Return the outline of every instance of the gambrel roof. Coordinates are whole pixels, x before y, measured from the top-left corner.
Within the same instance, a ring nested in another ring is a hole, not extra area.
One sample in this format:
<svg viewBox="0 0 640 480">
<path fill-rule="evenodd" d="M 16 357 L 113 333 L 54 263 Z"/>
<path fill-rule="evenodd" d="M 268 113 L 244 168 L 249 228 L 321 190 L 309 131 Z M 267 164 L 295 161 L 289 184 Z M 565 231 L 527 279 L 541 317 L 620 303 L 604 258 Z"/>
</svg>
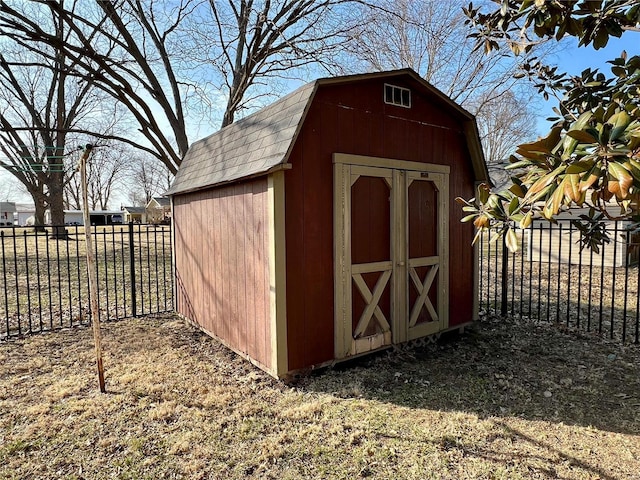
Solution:
<svg viewBox="0 0 640 480">
<path fill-rule="evenodd" d="M 477 180 L 485 181 L 489 179 L 474 116 L 465 110 L 410 69 L 403 70 L 318 79 L 298 89 L 266 107 L 191 145 L 184 158 L 172 185 L 165 195 L 184 193 L 268 173 L 275 170 L 288 167 L 287 160 L 315 93 L 319 85 L 348 83 L 375 78 L 396 77 L 400 75 L 408 75 L 463 119 L 463 126 Z"/>
</svg>

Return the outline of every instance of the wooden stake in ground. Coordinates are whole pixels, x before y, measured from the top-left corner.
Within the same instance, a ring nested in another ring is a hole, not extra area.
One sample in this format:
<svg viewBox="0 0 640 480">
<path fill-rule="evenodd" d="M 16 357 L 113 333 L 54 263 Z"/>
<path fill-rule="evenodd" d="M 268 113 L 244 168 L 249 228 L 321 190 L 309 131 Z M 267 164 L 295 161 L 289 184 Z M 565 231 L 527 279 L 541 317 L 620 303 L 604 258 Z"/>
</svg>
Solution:
<svg viewBox="0 0 640 480">
<path fill-rule="evenodd" d="M 83 201 L 83 217 L 86 245 L 87 270 L 89 279 L 89 291 L 92 325 L 94 338 L 96 358 L 100 391 L 104 393 L 106 392 L 104 376 L 104 372 L 102 356 L 100 324 L 98 314 L 98 291 L 92 233 L 88 202 L 88 193 L 86 167 L 88 159 L 92 150 L 92 145 L 88 144 L 85 147 L 79 162 Z"/>
</svg>

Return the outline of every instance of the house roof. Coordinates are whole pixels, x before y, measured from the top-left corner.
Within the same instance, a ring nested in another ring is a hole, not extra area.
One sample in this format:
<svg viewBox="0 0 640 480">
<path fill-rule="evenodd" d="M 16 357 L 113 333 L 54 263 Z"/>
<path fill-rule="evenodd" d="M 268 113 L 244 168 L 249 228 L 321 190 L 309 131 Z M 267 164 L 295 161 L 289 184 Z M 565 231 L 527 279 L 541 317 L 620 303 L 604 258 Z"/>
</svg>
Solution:
<svg viewBox="0 0 640 480">
<path fill-rule="evenodd" d="M 266 107 L 192 144 L 186 154 L 171 187 L 164 195 L 175 195 L 262 174 L 288 167 L 287 160 L 315 93 L 319 85 L 350 83 L 368 79 L 394 77 L 406 74 L 461 117 L 477 180 L 490 181 L 474 116 L 427 82 L 410 69 L 319 79 L 305 85 Z"/>
<path fill-rule="evenodd" d="M 16 212 L 16 204 L 12 202 L 0 202 L 0 211 L 3 212 Z"/>
<path fill-rule="evenodd" d="M 144 214 L 146 211 L 145 207 L 140 207 L 131 206 L 127 207 L 123 207 L 123 210 L 131 214 Z"/>
<path fill-rule="evenodd" d="M 171 202 L 169 198 L 164 196 L 162 197 L 154 197 L 148 202 L 147 207 L 153 202 L 157 203 L 160 207 L 169 207 L 171 206 Z"/>
<path fill-rule="evenodd" d="M 21 203 L 16 203 L 16 211 L 19 213 L 34 213 L 35 211 L 35 207 L 33 204 Z"/>
</svg>

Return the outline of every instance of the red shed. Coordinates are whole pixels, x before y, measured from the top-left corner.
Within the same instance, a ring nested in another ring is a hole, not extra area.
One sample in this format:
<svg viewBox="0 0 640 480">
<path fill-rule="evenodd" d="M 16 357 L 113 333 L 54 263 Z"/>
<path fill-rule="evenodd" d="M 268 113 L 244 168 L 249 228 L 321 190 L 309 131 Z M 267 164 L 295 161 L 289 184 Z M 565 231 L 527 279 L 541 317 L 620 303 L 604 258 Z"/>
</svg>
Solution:
<svg viewBox="0 0 640 480">
<path fill-rule="evenodd" d="M 467 324 L 477 317 L 477 263 L 472 245 L 473 225 L 459 223 L 463 212 L 453 203 L 456 197 L 472 198 L 476 182 L 489 180 L 474 117 L 409 69 L 315 80 L 265 108 L 191 145 L 169 192 L 173 205 L 174 240 L 177 312 L 278 378 L 296 371 L 330 363 Z"/>
</svg>

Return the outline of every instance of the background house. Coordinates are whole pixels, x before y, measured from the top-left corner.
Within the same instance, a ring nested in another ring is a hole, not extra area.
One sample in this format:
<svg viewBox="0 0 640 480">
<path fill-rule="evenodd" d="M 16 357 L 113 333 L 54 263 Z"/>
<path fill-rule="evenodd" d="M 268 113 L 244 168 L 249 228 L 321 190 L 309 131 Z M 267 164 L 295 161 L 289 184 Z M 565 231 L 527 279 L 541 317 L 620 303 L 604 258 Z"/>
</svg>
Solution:
<svg viewBox="0 0 640 480">
<path fill-rule="evenodd" d="M 267 107 L 191 145 L 169 191 L 173 202 L 176 288 L 176 311 L 273 375 L 281 378 L 295 371 L 324 365 L 468 324 L 477 317 L 477 264 L 473 245 L 474 225 L 459 222 L 464 215 L 454 198 L 473 198 L 477 181 L 489 181 L 474 117 L 410 70 L 397 71 L 315 80 Z"/>
<path fill-rule="evenodd" d="M 122 207 L 123 219 L 123 223 L 131 223 L 129 222 L 138 223 L 147 223 L 147 216 L 145 207 L 130 207 Z"/>
<path fill-rule="evenodd" d="M 123 223 L 123 212 L 119 210 L 97 210 L 89 212 L 90 216 L 91 225 L 104 225 L 119 224 Z M 83 211 L 79 210 L 65 210 L 64 213 L 65 225 L 84 225 Z M 45 210 L 45 224 L 50 225 L 51 221 L 50 210 Z"/>
<path fill-rule="evenodd" d="M 146 218 L 148 223 L 158 223 L 170 221 L 171 217 L 171 200 L 167 197 L 153 197 L 148 203 L 145 208 L 146 212 Z"/>
<path fill-rule="evenodd" d="M 605 227 L 611 241 L 601 247 L 598 253 L 587 248 L 580 250 L 580 232 L 571 222 L 579 219 L 580 215 L 588 213 L 588 208 L 575 208 L 568 211 L 559 213 L 556 217 L 557 223 L 553 224 L 544 219 L 537 219 L 533 221 L 531 227 L 525 231 L 525 239 L 527 252 L 526 260 L 535 262 L 601 266 L 606 267 L 621 267 L 638 263 L 640 240 L 640 234 L 628 231 L 631 222 L 621 221 L 603 220 L 602 223 Z"/>
<path fill-rule="evenodd" d="M 16 207 L 15 203 L 11 202 L 0 202 L 0 226 L 14 226 L 14 218 L 16 211 Z"/>
<path fill-rule="evenodd" d="M 22 226 L 33 225 L 35 222 L 35 206 L 32 204 L 24 204 L 16 203 L 17 225 Z"/>
</svg>

